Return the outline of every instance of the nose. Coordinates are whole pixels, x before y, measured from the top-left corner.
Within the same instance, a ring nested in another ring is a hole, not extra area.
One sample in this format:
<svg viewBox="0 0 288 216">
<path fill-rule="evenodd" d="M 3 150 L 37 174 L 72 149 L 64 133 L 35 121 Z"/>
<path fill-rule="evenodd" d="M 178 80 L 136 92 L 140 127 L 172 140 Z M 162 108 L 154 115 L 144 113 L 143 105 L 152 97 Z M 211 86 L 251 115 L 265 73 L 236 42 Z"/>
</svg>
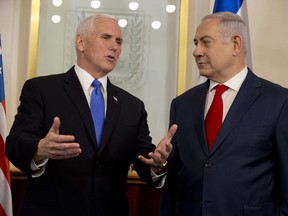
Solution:
<svg viewBox="0 0 288 216">
<path fill-rule="evenodd" d="M 113 50 L 111 51 L 116 52 L 117 48 L 117 45 L 116 47 L 115 43 L 112 42 L 110 46 L 110 50 Z"/>
<path fill-rule="evenodd" d="M 195 45 L 195 48 L 193 52 L 193 56 L 195 57 L 199 57 L 203 56 L 203 49 L 201 45 L 200 44 L 196 44 L 198 45 Z"/>
<path fill-rule="evenodd" d="M 115 52 L 120 48 L 121 48 L 121 44 L 120 46 L 119 43 L 117 41 L 111 40 L 110 45 L 110 51 L 111 49 L 114 53 Z"/>
</svg>

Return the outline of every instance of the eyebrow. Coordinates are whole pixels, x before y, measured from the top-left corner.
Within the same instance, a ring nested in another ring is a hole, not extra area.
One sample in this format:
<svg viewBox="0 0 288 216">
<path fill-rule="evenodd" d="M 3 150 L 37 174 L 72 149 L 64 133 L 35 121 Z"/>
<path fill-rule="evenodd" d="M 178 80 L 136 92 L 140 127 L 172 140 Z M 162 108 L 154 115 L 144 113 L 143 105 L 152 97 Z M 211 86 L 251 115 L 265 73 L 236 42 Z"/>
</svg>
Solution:
<svg viewBox="0 0 288 216">
<path fill-rule="evenodd" d="M 112 37 L 112 35 L 108 33 L 104 33 L 106 32 L 102 33 L 101 32 L 100 36 L 105 36 Z"/>
<path fill-rule="evenodd" d="M 114 36 L 108 33 L 101 33 L 100 36 L 105 36 L 111 38 Z M 123 43 L 123 38 L 119 37 L 116 37 L 116 41 L 120 41 L 118 42 Z"/>
<path fill-rule="evenodd" d="M 199 39 L 199 40 L 195 38 L 194 37 L 194 42 L 198 41 L 202 41 L 206 39 L 212 39 L 212 37 L 208 35 L 204 35 L 204 36 Z"/>
</svg>

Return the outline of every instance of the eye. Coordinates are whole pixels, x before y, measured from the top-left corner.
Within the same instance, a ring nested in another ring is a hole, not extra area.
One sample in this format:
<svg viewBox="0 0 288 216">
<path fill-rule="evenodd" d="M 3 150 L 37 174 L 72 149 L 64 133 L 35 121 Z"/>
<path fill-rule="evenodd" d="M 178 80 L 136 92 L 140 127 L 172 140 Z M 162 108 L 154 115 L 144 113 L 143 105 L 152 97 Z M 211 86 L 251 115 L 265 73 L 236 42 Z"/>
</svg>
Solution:
<svg viewBox="0 0 288 216">
<path fill-rule="evenodd" d="M 209 46 L 211 43 L 211 41 L 209 40 L 203 40 L 203 44 L 206 46 Z"/>
<path fill-rule="evenodd" d="M 108 35 L 102 35 L 102 38 L 106 40 L 109 40 L 110 38 L 110 36 Z"/>
<path fill-rule="evenodd" d="M 120 39 L 116 39 L 116 43 L 121 46 L 123 42 L 123 40 L 119 38 Z"/>
</svg>

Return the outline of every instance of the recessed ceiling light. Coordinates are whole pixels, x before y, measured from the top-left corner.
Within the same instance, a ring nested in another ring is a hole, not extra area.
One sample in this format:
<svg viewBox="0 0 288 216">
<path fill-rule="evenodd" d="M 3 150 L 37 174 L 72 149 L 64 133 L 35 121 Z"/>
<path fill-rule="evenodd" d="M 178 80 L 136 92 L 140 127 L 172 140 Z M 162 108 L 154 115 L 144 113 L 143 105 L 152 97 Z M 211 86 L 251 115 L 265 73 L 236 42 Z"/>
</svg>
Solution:
<svg viewBox="0 0 288 216">
<path fill-rule="evenodd" d="M 174 5 L 167 5 L 166 7 L 166 11 L 169 13 L 173 13 L 176 9 L 176 6 Z"/>
<path fill-rule="evenodd" d="M 130 2 L 129 4 L 129 8 L 132 10 L 137 10 L 139 6 L 139 3 L 137 2 Z"/>
<path fill-rule="evenodd" d="M 53 23 L 59 23 L 61 20 L 61 16 L 57 15 L 53 15 L 52 18 L 51 18 Z"/>
<path fill-rule="evenodd" d="M 118 22 L 119 26 L 122 27 L 126 27 L 127 24 L 127 20 L 125 19 L 120 19 Z"/>
<path fill-rule="evenodd" d="M 161 22 L 159 21 L 153 21 L 151 25 L 153 29 L 159 29 L 161 26 Z"/>
<path fill-rule="evenodd" d="M 62 5 L 62 0 L 53 0 L 53 5 L 56 7 L 58 7 Z"/>
<path fill-rule="evenodd" d="M 92 2 L 91 0 L 91 7 L 95 9 L 99 8 L 101 6 L 101 2 L 97 0 L 93 0 Z"/>
</svg>

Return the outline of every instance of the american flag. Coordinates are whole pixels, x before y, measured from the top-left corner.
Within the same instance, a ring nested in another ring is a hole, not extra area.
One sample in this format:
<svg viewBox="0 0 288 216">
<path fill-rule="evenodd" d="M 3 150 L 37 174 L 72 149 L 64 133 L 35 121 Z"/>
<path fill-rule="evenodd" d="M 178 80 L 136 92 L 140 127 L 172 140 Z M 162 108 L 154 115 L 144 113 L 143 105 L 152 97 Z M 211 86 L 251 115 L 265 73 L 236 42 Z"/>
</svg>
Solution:
<svg viewBox="0 0 288 216">
<path fill-rule="evenodd" d="M 9 162 L 7 158 L 5 156 L 5 150 L 6 128 L 6 113 L 5 96 L 4 87 L 3 70 L 2 55 L 1 34 L 0 36 L 0 103 L 1 101 L 0 108 L 0 216 L 11 216 L 13 215 L 12 210 L 12 197 L 11 193 L 10 174 Z"/>
</svg>

